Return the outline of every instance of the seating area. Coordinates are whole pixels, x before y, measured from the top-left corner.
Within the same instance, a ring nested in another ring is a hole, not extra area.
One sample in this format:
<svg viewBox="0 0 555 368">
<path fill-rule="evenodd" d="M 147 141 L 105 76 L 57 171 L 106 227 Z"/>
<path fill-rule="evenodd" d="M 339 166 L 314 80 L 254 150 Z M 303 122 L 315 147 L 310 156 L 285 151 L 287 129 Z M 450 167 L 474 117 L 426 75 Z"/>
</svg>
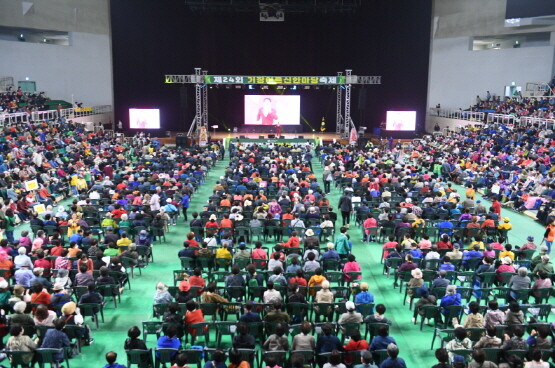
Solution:
<svg viewBox="0 0 555 368">
<path fill-rule="evenodd" d="M 126 151 L 130 155 L 152 145 L 149 139 L 134 140 L 132 145 L 123 147 L 98 135 L 85 133 L 81 127 L 72 125 L 62 119 L 57 121 L 7 126 L 7 134 L 2 135 L 4 156 L 7 145 L 15 136 L 21 147 L 21 154 L 6 157 L 2 164 L 5 168 L 1 176 L 4 188 L 0 193 L 3 199 L 3 239 L 0 243 L 0 286 L 2 294 L 2 346 L 12 366 L 63 362 L 69 366 L 71 360 L 77 359 L 92 346 L 95 334 L 118 320 L 119 308 L 126 308 L 125 296 L 132 290 L 132 285 L 154 261 L 153 248 L 165 242 L 165 236 L 175 224 L 178 209 L 185 214 L 189 202 L 218 158 L 217 146 L 180 152 L 166 148 L 158 151 L 155 157 L 134 158 L 137 167 L 124 175 L 113 173 L 112 166 L 118 167 L 117 154 L 100 164 L 87 167 L 88 158 L 68 160 L 62 155 L 69 151 L 79 154 L 94 153 L 98 159 L 101 153 Z M 49 148 L 27 151 L 26 144 L 32 139 L 38 139 L 37 147 Z M 25 352 L 17 350 L 20 345 L 17 339 L 28 339 L 29 347 Z M 66 134 L 70 136 L 50 148 L 52 138 Z M 19 177 L 11 175 L 16 164 L 20 164 Z M 14 153 L 18 151 L 18 144 L 11 144 Z M 144 163 L 148 160 L 151 169 L 145 170 Z M 35 186 L 30 190 L 28 182 L 34 180 Z M 177 159 L 170 163 L 167 156 Z M 147 172 L 150 180 L 144 179 Z M 154 172 L 157 180 L 151 179 Z"/>
</svg>

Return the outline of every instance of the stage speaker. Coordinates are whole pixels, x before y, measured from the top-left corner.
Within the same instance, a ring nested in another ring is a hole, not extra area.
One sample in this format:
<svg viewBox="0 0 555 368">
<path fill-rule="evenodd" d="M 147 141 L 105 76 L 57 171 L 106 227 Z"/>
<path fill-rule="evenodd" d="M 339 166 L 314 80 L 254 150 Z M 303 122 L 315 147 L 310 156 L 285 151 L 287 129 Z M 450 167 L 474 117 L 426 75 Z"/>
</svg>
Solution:
<svg viewBox="0 0 555 368">
<path fill-rule="evenodd" d="M 182 133 L 178 133 L 177 135 L 176 133 L 176 141 L 175 143 L 177 148 L 183 148 L 187 147 L 187 140 L 186 135 Z"/>
<path fill-rule="evenodd" d="M 243 139 L 247 138 L 246 137 L 242 135 L 238 138 Z"/>
<path fill-rule="evenodd" d="M 298 139 L 304 139 L 304 136 L 298 136 Z"/>
<path fill-rule="evenodd" d="M 285 136 L 280 136 L 279 139 L 285 139 Z"/>
<path fill-rule="evenodd" d="M 264 136 L 259 136 L 259 139 L 264 139 Z"/>
<path fill-rule="evenodd" d="M 275 134 L 269 134 L 268 137 L 270 139 L 272 139 L 276 138 Z"/>
</svg>

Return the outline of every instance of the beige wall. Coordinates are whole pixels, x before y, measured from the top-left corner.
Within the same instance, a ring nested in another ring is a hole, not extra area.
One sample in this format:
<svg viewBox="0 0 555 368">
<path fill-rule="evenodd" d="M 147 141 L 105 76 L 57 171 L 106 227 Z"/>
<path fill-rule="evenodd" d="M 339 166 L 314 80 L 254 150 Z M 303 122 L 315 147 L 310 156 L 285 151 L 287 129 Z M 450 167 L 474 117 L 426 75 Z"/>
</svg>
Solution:
<svg viewBox="0 0 555 368">
<path fill-rule="evenodd" d="M 21 27 L 37 29 L 88 33 L 110 35 L 109 0 L 0 0 L 0 26 Z M 22 7 L 22 2 L 30 2 L 34 4 L 32 10 L 23 16 Z"/>
</svg>

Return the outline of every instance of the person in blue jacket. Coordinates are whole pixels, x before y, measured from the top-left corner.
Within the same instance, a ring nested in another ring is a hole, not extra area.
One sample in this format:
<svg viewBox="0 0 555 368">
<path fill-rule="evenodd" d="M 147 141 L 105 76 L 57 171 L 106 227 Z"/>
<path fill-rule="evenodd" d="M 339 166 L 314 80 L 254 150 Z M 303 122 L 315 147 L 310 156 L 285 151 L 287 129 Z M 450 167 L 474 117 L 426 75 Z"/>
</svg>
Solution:
<svg viewBox="0 0 555 368">
<path fill-rule="evenodd" d="M 174 349 L 178 350 L 181 346 L 180 339 L 176 338 L 177 332 L 177 328 L 173 325 L 168 325 L 164 331 L 165 335 L 160 337 L 157 342 L 157 349 Z M 170 355 L 172 360 L 176 354 L 176 353 Z M 158 353 L 155 354 L 159 357 Z"/>
<path fill-rule="evenodd" d="M 446 316 L 448 316 L 449 312 L 449 311 L 446 307 L 455 305 L 456 306 L 460 306 L 461 304 L 461 296 L 458 292 L 457 294 L 456 286 L 454 285 L 449 285 L 446 289 L 446 294 L 441 300 L 440 305 L 441 313 L 445 315 Z"/>
</svg>

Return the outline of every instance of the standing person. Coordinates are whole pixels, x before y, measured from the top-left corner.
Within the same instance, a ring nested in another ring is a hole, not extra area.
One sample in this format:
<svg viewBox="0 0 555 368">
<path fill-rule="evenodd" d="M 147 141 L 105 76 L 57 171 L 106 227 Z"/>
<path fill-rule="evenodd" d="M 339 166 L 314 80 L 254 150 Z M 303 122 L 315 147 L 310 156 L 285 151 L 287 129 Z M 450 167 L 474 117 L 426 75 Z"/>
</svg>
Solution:
<svg viewBox="0 0 555 368">
<path fill-rule="evenodd" d="M 330 192 L 331 183 L 333 180 L 333 175 L 331 170 L 329 166 L 326 166 L 324 169 L 323 174 L 324 190 L 326 194 L 329 194 Z"/>
<path fill-rule="evenodd" d="M 335 241 L 335 248 L 341 259 L 347 258 L 351 251 L 352 245 L 347 234 L 346 235 L 347 229 L 345 226 L 340 228 L 340 233 L 337 237 Z"/>
<path fill-rule="evenodd" d="M 14 236 L 14 231 L 16 223 L 15 222 L 15 217 L 13 213 L 12 209 L 7 209 L 5 213 L 5 234 L 10 244 L 14 244 L 15 241 Z"/>
<path fill-rule="evenodd" d="M 182 212 L 184 217 L 184 221 L 188 221 L 187 212 L 188 209 L 190 204 L 190 196 L 186 193 L 184 193 L 181 199 L 180 204 L 182 208 Z"/>
<path fill-rule="evenodd" d="M 266 96 L 263 101 L 262 107 L 260 107 L 257 115 L 256 122 L 261 121 L 261 125 L 273 125 L 277 122 L 278 118 L 276 111 L 272 106 L 272 100 Z"/>
<path fill-rule="evenodd" d="M 555 218 L 552 218 L 546 227 L 546 230 L 544 234 L 544 240 L 548 249 L 547 252 L 548 256 L 550 254 L 552 245 L 554 240 L 555 240 Z"/>
<path fill-rule="evenodd" d="M 345 191 L 343 195 L 341 196 L 339 200 L 338 207 L 340 209 L 343 221 L 343 226 L 349 227 L 350 220 L 350 216 L 352 209 L 352 201 L 349 192 Z"/>
<path fill-rule="evenodd" d="M 279 138 L 281 135 L 281 127 L 279 122 L 277 122 L 276 127 L 276 138 Z"/>
</svg>

